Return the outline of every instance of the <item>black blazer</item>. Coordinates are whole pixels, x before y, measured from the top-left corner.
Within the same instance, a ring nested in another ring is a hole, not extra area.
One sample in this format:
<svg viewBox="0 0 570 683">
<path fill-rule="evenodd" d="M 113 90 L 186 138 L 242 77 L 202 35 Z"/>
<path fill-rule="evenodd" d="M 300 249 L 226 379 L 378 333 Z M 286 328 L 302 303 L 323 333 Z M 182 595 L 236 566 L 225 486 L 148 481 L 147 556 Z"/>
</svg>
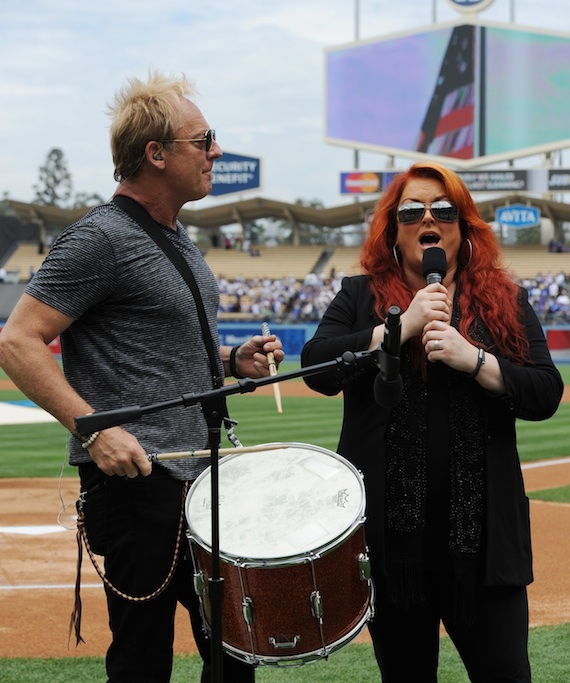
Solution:
<svg viewBox="0 0 570 683">
<path fill-rule="evenodd" d="M 484 554 L 484 584 L 489 585 L 526 585 L 532 581 L 532 558 L 530 536 L 529 504 L 525 492 L 516 444 L 515 419 L 542 420 L 552 416 L 558 407 L 564 388 L 562 380 L 551 359 L 541 325 L 528 301 L 526 290 L 520 288 L 526 332 L 534 365 L 516 366 L 504 358 L 497 356 L 503 374 L 506 390 L 503 396 L 497 397 L 489 394 L 484 417 L 486 428 L 486 526 Z M 389 413 L 388 409 L 379 407 L 374 398 L 374 385 L 377 369 L 372 365 L 345 370 L 340 366 L 326 373 L 305 378 L 306 384 L 318 392 L 328 395 L 344 394 L 344 413 L 338 452 L 362 471 L 365 480 L 367 499 L 366 533 L 376 563 L 383 566 L 384 513 L 384 432 Z M 374 301 L 366 275 L 344 278 L 341 290 L 330 304 L 314 336 L 302 349 L 301 366 L 312 365 L 340 357 L 344 351 L 365 351 L 370 344 L 373 328 L 381 322 L 374 312 Z"/>
</svg>

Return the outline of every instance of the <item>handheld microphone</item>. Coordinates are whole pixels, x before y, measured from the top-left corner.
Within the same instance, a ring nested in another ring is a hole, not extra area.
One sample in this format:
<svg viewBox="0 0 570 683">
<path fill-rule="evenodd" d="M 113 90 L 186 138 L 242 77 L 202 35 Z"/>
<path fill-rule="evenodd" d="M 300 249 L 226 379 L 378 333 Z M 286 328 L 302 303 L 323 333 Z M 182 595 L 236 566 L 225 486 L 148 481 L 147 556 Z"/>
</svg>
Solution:
<svg viewBox="0 0 570 683">
<path fill-rule="evenodd" d="M 435 283 L 441 283 L 447 272 L 447 262 L 445 250 L 436 246 L 426 249 L 423 254 L 422 265 L 422 274 L 428 285 Z"/>
</svg>

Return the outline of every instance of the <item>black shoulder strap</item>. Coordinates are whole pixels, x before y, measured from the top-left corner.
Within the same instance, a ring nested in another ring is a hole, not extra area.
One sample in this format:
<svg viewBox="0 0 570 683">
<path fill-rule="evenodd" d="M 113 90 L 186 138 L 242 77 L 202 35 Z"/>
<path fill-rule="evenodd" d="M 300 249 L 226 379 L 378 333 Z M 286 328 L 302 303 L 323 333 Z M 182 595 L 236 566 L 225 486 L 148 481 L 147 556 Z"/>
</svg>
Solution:
<svg viewBox="0 0 570 683">
<path fill-rule="evenodd" d="M 195 302 L 205 344 L 208 355 L 214 388 L 222 387 L 224 379 L 218 375 L 218 367 L 214 353 L 214 346 L 202 299 L 196 280 L 190 267 L 182 255 L 167 237 L 160 226 L 150 215 L 143 206 L 131 198 L 123 195 L 118 195 L 113 198 L 113 202 L 142 227 L 145 231 L 164 252 L 178 270 L 192 292 Z"/>
</svg>

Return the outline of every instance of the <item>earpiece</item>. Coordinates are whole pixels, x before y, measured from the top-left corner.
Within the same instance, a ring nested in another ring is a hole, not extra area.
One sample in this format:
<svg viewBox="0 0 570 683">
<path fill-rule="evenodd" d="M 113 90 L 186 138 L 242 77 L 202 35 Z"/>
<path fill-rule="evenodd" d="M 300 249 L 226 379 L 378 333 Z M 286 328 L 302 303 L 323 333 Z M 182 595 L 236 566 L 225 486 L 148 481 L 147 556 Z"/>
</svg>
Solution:
<svg viewBox="0 0 570 683">
<path fill-rule="evenodd" d="M 160 151 L 154 152 L 153 159 L 158 160 L 163 160 L 163 158 L 161 155 Z"/>
</svg>

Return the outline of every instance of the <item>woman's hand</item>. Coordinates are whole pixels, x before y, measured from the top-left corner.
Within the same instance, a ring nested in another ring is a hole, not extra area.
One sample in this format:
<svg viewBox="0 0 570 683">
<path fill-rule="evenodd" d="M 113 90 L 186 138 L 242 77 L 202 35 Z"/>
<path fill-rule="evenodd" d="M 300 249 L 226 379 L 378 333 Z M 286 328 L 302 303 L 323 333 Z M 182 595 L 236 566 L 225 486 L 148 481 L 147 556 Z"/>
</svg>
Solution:
<svg viewBox="0 0 570 683">
<path fill-rule="evenodd" d="M 465 339 L 455 328 L 446 323 L 437 320 L 433 320 L 424 326 L 422 340 L 429 362 L 442 361 L 451 368 L 463 372 L 470 372 L 476 367 L 478 355 L 478 348 Z"/>
<path fill-rule="evenodd" d="M 422 334 L 426 325 L 433 321 L 438 321 L 448 325 L 451 318 L 451 314 L 452 304 L 450 300 L 448 291 L 441 283 L 435 283 L 417 291 L 408 308 L 401 316 L 402 334 L 402 343 L 415 336 Z"/>
<path fill-rule="evenodd" d="M 425 326 L 422 339 L 429 362 L 441 361 L 455 370 L 471 374 L 479 366 L 475 379 L 482 387 L 491 393 L 499 395 L 505 392 L 505 384 L 500 365 L 495 356 L 490 353 L 486 353 L 482 364 L 478 364 L 479 348 L 467 340 L 454 328 L 440 321 L 432 321 Z"/>
</svg>

